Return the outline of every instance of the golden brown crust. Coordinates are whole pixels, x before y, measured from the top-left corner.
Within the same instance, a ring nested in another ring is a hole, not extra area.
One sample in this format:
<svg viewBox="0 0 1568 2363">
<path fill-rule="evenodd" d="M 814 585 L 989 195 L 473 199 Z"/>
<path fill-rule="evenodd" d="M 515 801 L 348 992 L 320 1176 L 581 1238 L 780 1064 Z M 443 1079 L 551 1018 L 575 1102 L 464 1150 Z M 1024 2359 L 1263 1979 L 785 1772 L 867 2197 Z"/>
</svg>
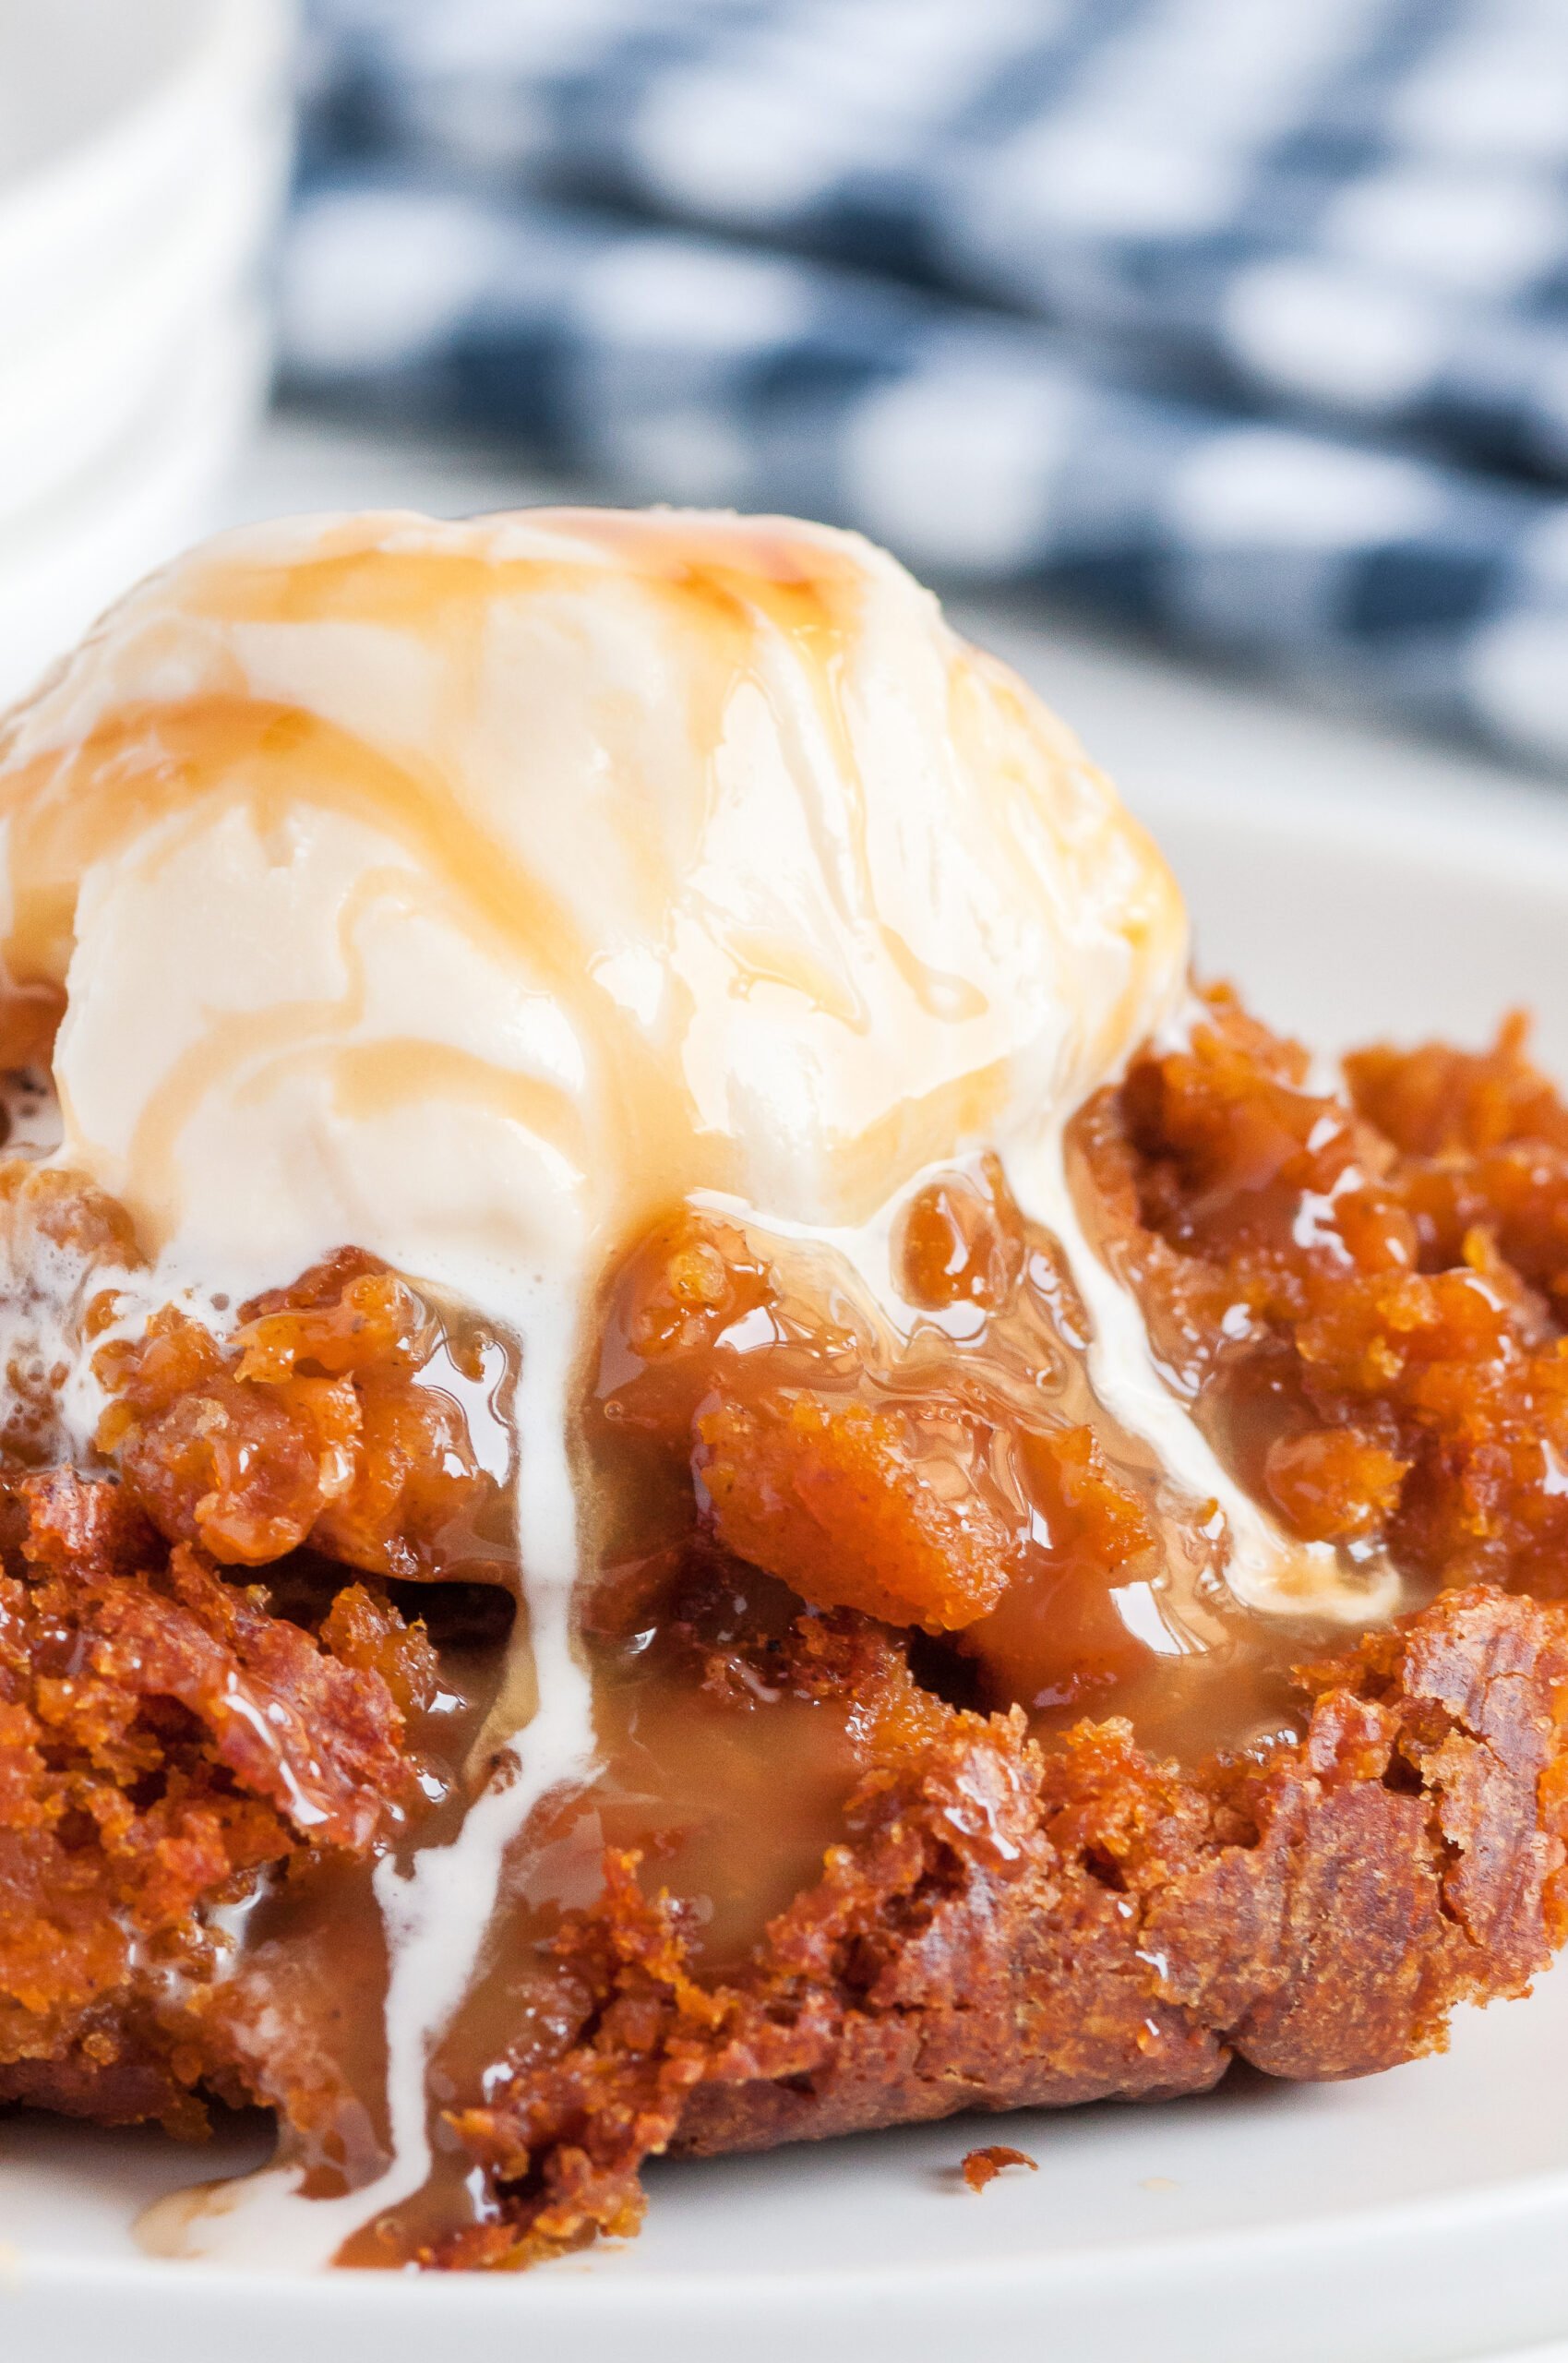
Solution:
<svg viewBox="0 0 1568 2363">
<path fill-rule="evenodd" d="M 419 1681 L 424 1640 L 357 1586 L 339 1595 L 318 1637 L 270 1611 L 262 1596 L 224 1581 L 186 1544 L 165 1550 L 122 1487 L 58 1471 L 7 1482 L 7 1569 L 0 1572 L 0 2096 L 117 2123 L 154 2116 L 184 2131 L 201 2119 L 191 2091 L 201 2081 L 225 2089 L 226 2061 L 202 2049 L 161 2003 L 211 1973 L 206 1907 L 240 1897 L 264 1866 L 317 1852 L 367 1853 L 401 1823 L 419 1799 L 398 1695 Z"/>
<path fill-rule="evenodd" d="M 1140 1057 L 1119 1091 L 1103 1093 L 1077 1121 L 1078 1144 L 1165 1361 L 1181 1375 L 1223 1436 L 1235 1404 L 1244 1406 L 1239 1476 L 1302 1534 L 1385 1542 L 1399 1566 L 1446 1585 L 1481 1578 L 1548 1597 L 1568 1589 L 1568 1501 L 1558 1476 L 1568 1452 L 1568 1358 L 1562 1328 L 1568 1288 L 1568 1110 L 1523 1054 L 1523 1028 L 1513 1021 L 1488 1052 L 1364 1050 L 1347 1061 L 1349 1100 L 1311 1087 L 1303 1051 L 1270 1036 L 1219 990 L 1186 1048 Z"/>
<path fill-rule="evenodd" d="M 1157 1555 L 1157 1538 L 1085 1427 L 1053 1430 L 1040 1489 L 1052 1538 L 1051 1585 L 1033 1592 L 983 1520 L 956 1534 L 914 1484 L 905 1432 L 791 1387 L 712 1394 L 709 1331 L 773 1285 L 767 1267 L 688 1222 L 640 1256 L 625 1425 L 696 1440 L 707 1508 L 630 1603 L 688 1652 L 677 1679 L 748 1716 L 785 1693 L 852 1723 L 860 1778 L 820 1877 L 776 1918 L 743 1970 L 714 1973 L 649 1865 L 612 1854 L 601 1901 L 564 1923 L 536 2025 L 521 2003 L 479 2099 L 455 2098 L 449 2121 L 487 2180 L 486 2219 L 418 2251 L 429 2264 L 514 2264 L 637 2224 L 646 2156 L 721 2153 L 980 2110 L 1203 2091 L 1237 2057 L 1287 2079 L 1362 2075 L 1440 2045 L 1454 2004 L 1521 1992 L 1568 1927 L 1568 1610 L 1526 1595 L 1568 1592 L 1568 1119 L 1508 1031 L 1488 1055 L 1368 1053 L 1353 1064 L 1355 1109 L 1311 1094 L 1300 1058 L 1221 998 L 1187 1050 L 1148 1057 L 1077 1128 L 1110 1249 L 1137 1279 L 1160 1345 L 1252 1491 L 1305 1537 L 1383 1542 L 1441 1590 L 1418 1615 L 1303 1673 L 1304 1731 L 1190 1769 L 1155 1759 L 1115 1715 L 1041 1741 L 1018 1709 L 986 1720 L 933 1693 L 1045 1707 L 1057 1655 L 1094 1655 L 1114 1705 L 1121 1668 L 1072 1605 Z M 374 1588 L 386 1576 L 440 1577 L 439 1538 L 481 1489 L 435 1397 L 417 1385 L 425 1314 L 405 1287 L 351 1253 L 248 1312 L 237 1340 L 165 1319 L 110 1371 L 118 1400 L 101 1440 L 122 1481 L 8 1477 L 0 1495 L 0 2095 L 114 2123 L 150 2116 L 190 2130 L 202 2089 L 329 2126 L 340 2097 L 321 2040 L 341 1985 L 339 1936 L 291 1959 L 293 2009 L 247 2027 L 243 1976 L 202 1994 L 209 1913 L 265 1868 L 378 1851 L 411 1793 L 406 1723 L 429 1683 L 428 1653 Z M 995 1307 L 1016 1283 L 1020 1249 L 999 1204 L 955 1187 L 916 1225 L 928 1280 Z M 720 1544 L 780 1577 L 796 1596 L 765 1631 L 683 1617 L 671 1586 Z M 216 1565 L 269 1562 L 308 1537 L 318 1599 L 296 1625 Z M 90 1263 L 114 1236 L 113 1211 L 30 1182 L 22 1213 L 46 1237 L 65 1223 Z M 330 1600 L 332 1559 L 372 1577 Z"/>
<path fill-rule="evenodd" d="M 1042 1755 L 1015 1716 L 984 1721 L 950 1710 L 941 1734 L 895 1740 L 851 1803 L 848 1844 L 830 1852 L 821 1881 L 775 1921 L 745 1975 L 716 1988 L 694 1980 L 675 1911 L 642 1895 L 626 1861 L 612 1861 L 604 1900 L 569 1925 L 561 1946 L 581 2002 L 572 2039 L 481 2108 L 458 2113 L 457 2130 L 507 2194 L 506 2220 L 455 2237 L 427 2259 L 442 2264 L 515 2262 L 638 2219 L 637 2168 L 648 2153 L 712 2154 L 983 2110 L 1202 2092 L 1239 2056 L 1281 2078 L 1363 2075 L 1439 2046 L 1454 2003 L 1523 1992 L 1562 1931 L 1568 1614 L 1479 1589 L 1453 1595 L 1306 1678 L 1316 1696 L 1305 1738 L 1257 1763 L 1213 1764 L 1191 1774 L 1149 1761 L 1117 1722 L 1081 1725 L 1059 1750 Z"/>
<path fill-rule="evenodd" d="M 979 2111 L 1207 2090 L 1236 2056 L 1282 2078 L 1316 2079 L 1369 2073 L 1441 2045 L 1453 2004 L 1524 1991 L 1568 1918 L 1568 1611 L 1478 1589 L 1453 1595 L 1303 1678 L 1315 1697 L 1306 1737 L 1258 1762 L 1215 1763 L 1191 1773 L 1149 1760 L 1118 1722 L 1081 1724 L 1059 1749 L 1042 1754 L 1017 1716 L 980 1720 L 914 1694 L 896 1657 L 863 1627 L 804 1635 L 800 1679 L 853 1677 L 870 1711 L 873 1756 L 820 1881 L 775 1920 L 746 1973 L 716 1987 L 693 1974 L 676 1909 L 645 1895 L 627 1857 L 610 1858 L 604 1898 L 562 1931 L 559 2048 L 452 2122 L 496 2187 L 500 2219 L 435 2244 L 422 2261 L 448 2266 L 519 2263 L 640 2220 L 639 2167 L 651 2153 L 714 2154 Z M 170 2020 L 112 1989 L 77 2012 L 67 2042 L 0 2068 L 0 2095 L 114 2124 L 158 2115 L 175 2130 L 194 2130 L 193 2085 L 241 2092 L 222 2018 Z"/>
</svg>

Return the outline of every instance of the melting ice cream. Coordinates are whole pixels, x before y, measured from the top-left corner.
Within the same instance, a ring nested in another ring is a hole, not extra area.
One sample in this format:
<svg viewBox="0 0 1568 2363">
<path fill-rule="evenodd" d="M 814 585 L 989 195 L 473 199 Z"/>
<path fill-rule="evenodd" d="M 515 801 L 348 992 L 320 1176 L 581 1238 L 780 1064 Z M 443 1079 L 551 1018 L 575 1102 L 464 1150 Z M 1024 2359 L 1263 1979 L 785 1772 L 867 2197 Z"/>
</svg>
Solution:
<svg viewBox="0 0 1568 2363">
<path fill-rule="evenodd" d="M 194 1288 L 234 1303 L 350 1241 L 471 1305 L 518 1344 L 519 1537 L 540 1705 L 517 1744 L 522 1776 L 476 1805 L 457 1845 L 423 1855 L 415 1878 L 379 1874 L 393 1952 L 389 2022 L 395 2162 L 384 2189 L 307 2210 L 318 2247 L 420 2175 L 425 2046 L 461 1993 L 487 1921 L 499 1852 L 542 1792 L 582 1765 L 592 1730 L 568 1612 L 580 1551 L 567 1407 L 604 1261 L 672 1203 L 713 1193 L 782 1226 L 864 1234 L 929 1167 L 994 1147 L 1022 1206 L 1062 1239 L 1096 1329 L 1092 1375 L 1106 1407 L 1155 1446 L 1173 1481 L 1228 1517 L 1231 1584 L 1252 1604 L 1334 1605 L 1333 1555 L 1288 1548 L 1233 1487 L 1152 1362 L 1137 1310 L 1085 1244 L 1061 1170 L 1061 1125 L 1185 1000 L 1188 936 L 1179 895 L 1158 853 L 1071 737 L 1008 670 L 964 644 L 897 563 L 856 536 L 777 519 L 557 510 L 444 524 L 405 513 L 293 521 L 225 536 L 136 590 L 0 734 L 0 948 L 13 987 L 64 993 L 54 1065 L 64 1135 L 58 1155 L 129 1207 L 163 1295 Z"/>
</svg>

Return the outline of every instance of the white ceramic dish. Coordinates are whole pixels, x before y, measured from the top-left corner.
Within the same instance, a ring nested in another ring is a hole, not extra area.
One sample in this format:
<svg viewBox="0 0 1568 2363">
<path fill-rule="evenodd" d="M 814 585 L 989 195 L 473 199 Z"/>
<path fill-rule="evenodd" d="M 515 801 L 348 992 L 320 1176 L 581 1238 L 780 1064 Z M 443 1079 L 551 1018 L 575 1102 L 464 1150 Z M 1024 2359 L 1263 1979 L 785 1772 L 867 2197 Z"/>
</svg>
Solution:
<svg viewBox="0 0 1568 2363">
<path fill-rule="evenodd" d="M 1461 2017 L 1450 2055 L 1355 2085 L 1290 2088 L 1240 2077 L 1200 2102 L 951 2124 L 750 2159 L 654 2169 L 642 2238 L 512 2281 L 435 2283 L 352 2275 L 292 2279 L 142 2261 L 128 2228 L 138 2204 L 226 2160 L 176 2156 L 154 2136 L 102 2136 L 34 2120 L 0 2130 L 0 2354 L 58 2363 L 182 2363 L 220 2354 L 225 2363 L 340 2363 L 347 2353 L 407 2363 L 459 2349 L 595 2363 L 716 2363 L 741 2351 L 748 2363 L 941 2363 L 991 2353 L 1079 2363 L 1473 2363 L 1568 2333 L 1568 1966 L 1526 2002 Z M 1484 800 L 1435 792 L 1425 813 L 1356 789 L 1242 800 L 1127 783 L 1163 836 L 1192 898 L 1206 966 L 1241 976 L 1256 1006 L 1328 1045 L 1390 1027 L 1478 1036 L 1510 1000 L 1539 1007 L 1548 1052 L 1568 1068 L 1568 814 L 1518 792 Z M 1033 2152 L 1040 2172 L 1006 2177 L 976 2199 L 954 2175 L 965 2147 L 999 2135 Z"/>
<path fill-rule="evenodd" d="M 151 402 L 170 400 L 170 385 L 198 355 L 214 316 L 233 307 L 238 291 L 257 291 L 263 249 L 279 208 L 289 150 L 286 119 L 281 109 L 269 109 L 252 120 L 233 119 L 229 144 L 205 172 L 197 200 L 172 215 L 161 231 L 75 306 L 54 315 L 30 340 L 10 339 L 0 373 L 0 533 L 23 511 L 39 507 L 116 449 Z"/>
<path fill-rule="evenodd" d="M 126 582 L 207 527 L 209 502 L 257 406 L 266 374 L 258 288 L 267 234 L 281 195 L 289 138 L 286 90 L 293 0 L 0 0 L 0 699 L 16 694 Z"/>
<path fill-rule="evenodd" d="M 254 302 L 244 302 L 194 330 L 120 441 L 101 463 L 72 482 L 66 493 L 0 524 L 0 703 L 20 694 L 126 586 L 209 529 L 212 497 L 262 402 L 268 371 L 267 342 Z"/>
<path fill-rule="evenodd" d="M 233 139 L 236 119 L 281 90 L 293 23 L 292 0 L 0 0 L 0 317 L 7 351 L 16 351 L 42 325 L 72 311 L 201 198 L 211 164 Z"/>
</svg>

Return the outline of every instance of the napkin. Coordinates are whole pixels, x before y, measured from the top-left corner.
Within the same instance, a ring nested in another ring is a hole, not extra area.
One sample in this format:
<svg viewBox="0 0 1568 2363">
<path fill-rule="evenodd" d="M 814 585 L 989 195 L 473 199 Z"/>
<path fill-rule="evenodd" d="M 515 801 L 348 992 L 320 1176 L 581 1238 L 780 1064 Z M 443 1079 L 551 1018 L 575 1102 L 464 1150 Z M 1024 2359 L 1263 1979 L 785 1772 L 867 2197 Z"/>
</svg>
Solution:
<svg viewBox="0 0 1568 2363">
<path fill-rule="evenodd" d="M 284 383 L 306 399 L 505 436 L 606 497 L 787 510 L 856 524 L 943 582 L 1029 587 L 1189 646 L 1264 666 L 1568 768 L 1568 6 L 1553 0 L 313 0 L 303 168 L 283 262 Z"/>
</svg>

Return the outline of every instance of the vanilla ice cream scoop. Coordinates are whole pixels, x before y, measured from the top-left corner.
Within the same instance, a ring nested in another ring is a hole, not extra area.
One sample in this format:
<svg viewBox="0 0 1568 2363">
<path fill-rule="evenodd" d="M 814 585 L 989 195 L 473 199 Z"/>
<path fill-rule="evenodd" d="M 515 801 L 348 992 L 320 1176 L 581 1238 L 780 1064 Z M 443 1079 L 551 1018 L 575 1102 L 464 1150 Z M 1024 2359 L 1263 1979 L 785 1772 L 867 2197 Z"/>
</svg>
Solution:
<svg viewBox="0 0 1568 2363">
<path fill-rule="evenodd" d="M 922 1166 L 1069 1110 L 1118 1065 L 1180 990 L 1187 943 L 1180 899 L 1160 857 L 1070 737 L 1007 670 L 963 644 L 906 571 L 857 536 L 778 519 L 543 510 L 453 524 L 400 513 L 289 522 L 224 536 L 138 589 L 0 738 L 7 910 L 0 947 L 14 979 L 63 984 L 68 1002 L 55 1059 L 68 1158 L 129 1206 L 150 1252 L 230 1289 L 278 1280 L 347 1239 L 504 1318 L 695 1187 L 718 1188 L 793 1222 L 859 1221 Z"/>
<path fill-rule="evenodd" d="M 1254 1604 L 1369 1611 L 1364 1581 L 1341 1589 L 1334 1553 L 1286 1549 L 1154 1371 L 1138 1310 L 1085 1244 L 1061 1170 L 1062 1123 L 1183 999 L 1188 940 L 1181 899 L 1160 855 L 1072 738 L 1012 674 L 952 634 L 929 593 L 860 536 L 787 520 L 697 512 L 540 510 L 453 523 L 399 513 L 292 520 L 222 536 L 138 588 L 0 732 L 0 956 L 13 986 L 64 990 L 54 1068 L 65 1135 L 59 1155 L 130 1209 L 158 1290 L 240 1300 L 352 1241 L 508 1329 L 521 1349 L 520 1540 L 530 1583 L 569 1587 L 578 1549 L 566 1408 L 604 1263 L 647 1221 L 698 1192 L 718 1192 L 767 1222 L 833 1231 L 873 1221 L 925 1168 L 986 1147 L 1000 1152 L 1019 1203 L 1063 1241 L 1096 1327 L 1090 1370 L 1106 1408 L 1153 1444 L 1175 1482 L 1227 1509 L 1231 1585 Z"/>
</svg>

